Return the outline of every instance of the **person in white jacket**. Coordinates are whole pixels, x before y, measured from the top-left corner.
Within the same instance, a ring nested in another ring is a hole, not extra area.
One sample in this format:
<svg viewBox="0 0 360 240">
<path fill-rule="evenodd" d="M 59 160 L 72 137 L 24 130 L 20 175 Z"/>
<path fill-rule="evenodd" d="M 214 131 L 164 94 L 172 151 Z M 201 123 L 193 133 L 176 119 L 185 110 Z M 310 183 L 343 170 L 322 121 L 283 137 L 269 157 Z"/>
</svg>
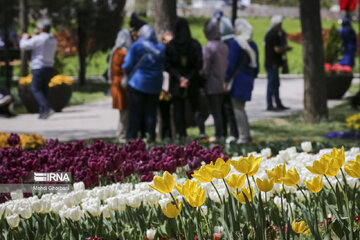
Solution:
<svg viewBox="0 0 360 240">
<path fill-rule="evenodd" d="M 55 112 L 50 108 L 47 98 L 48 89 L 48 85 L 51 79 L 54 75 L 54 58 L 57 45 L 57 41 L 54 36 L 50 34 L 50 30 L 51 26 L 49 21 L 45 19 L 38 22 L 37 29 L 39 34 L 32 36 L 27 33 L 23 33 L 22 37 L 20 41 L 20 49 L 31 50 L 31 59 L 30 66 L 32 70 L 32 77 L 31 88 L 34 96 L 39 104 L 39 119 L 46 119 Z"/>
</svg>

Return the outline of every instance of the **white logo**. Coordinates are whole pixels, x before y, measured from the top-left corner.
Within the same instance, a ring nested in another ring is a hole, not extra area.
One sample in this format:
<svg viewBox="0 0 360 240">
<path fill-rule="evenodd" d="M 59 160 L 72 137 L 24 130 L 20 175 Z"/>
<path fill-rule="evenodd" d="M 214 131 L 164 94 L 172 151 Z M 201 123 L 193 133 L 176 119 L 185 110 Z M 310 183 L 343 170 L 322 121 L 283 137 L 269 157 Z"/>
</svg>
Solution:
<svg viewBox="0 0 360 240">
<path fill-rule="evenodd" d="M 36 173 L 35 171 L 34 176 L 34 181 L 37 182 L 72 182 L 70 181 L 71 177 L 69 176 L 72 174 L 65 172 L 66 173 L 61 172 L 51 173 Z"/>
</svg>

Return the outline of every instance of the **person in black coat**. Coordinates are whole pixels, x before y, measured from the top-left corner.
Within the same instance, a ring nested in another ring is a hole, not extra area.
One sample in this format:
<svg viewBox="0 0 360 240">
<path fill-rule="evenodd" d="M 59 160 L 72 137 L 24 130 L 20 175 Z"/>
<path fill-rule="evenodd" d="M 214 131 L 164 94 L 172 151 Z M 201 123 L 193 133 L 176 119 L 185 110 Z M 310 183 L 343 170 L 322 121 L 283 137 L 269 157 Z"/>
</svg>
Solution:
<svg viewBox="0 0 360 240">
<path fill-rule="evenodd" d="M 165 70 L 170 74 L 170 84 L 169 91 L 172 96 L 176 134 L 182 138 L 186 137 L 185 112 L 185 102 L 187 98 L 190 102 L 191 107 L 194 115 L 194 119 L 200 131 L 200 137 L 202 138 L 206 137 L 205 132 L 204 120 L 202 118 L 200 111 L 199 101 L 200 87 L 200 79 L 199 72 L 202 68 L 202 49 L 200 43 L 191 37 L 191 35 L 188 23 L 184 18 L 178 18 L 175 26 L 174 37 L 165 48 Z"/>
</svg>

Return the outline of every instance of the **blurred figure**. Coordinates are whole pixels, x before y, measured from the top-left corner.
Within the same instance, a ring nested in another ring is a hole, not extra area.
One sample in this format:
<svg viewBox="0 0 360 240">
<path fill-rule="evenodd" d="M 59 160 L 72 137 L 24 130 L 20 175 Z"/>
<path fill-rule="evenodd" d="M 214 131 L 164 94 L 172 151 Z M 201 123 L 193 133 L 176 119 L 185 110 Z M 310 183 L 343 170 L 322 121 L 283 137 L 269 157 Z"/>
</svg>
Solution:
<svg viewBox="0 0 360 240">
<path fill-rule="evenodd" d="M 184 138 L 188 135 L 186 134 L 185 115 L 185 102 L 187 98 L 190 102 L 190 103 L 196 124 L 199 128 L 201 138 L 205 138 L 205 125 L 200 112 L 199 99 L 200 90 L 199 73 L 202 67 L 202 51 L 200 43 L 196 40 L 192 38 L 187 20 L 179 17 L 175 25 L 174 37 L 166 47 L 165 60 L 165 70 L 170 74 L 170 93 L 172 96 L 176 133 L 180 138 Z"/>
<path fill-rule="evenodd" d="M 227 126 L 230 125 L 230 132 L 229 136 L 226 141 L 229 142 L 234 141 L 239 138 L 239 134 L 237 128 L 237 126 L 230 94 L 227 92 L 225 92 L 223 98 L 222 107 L 223 129 L 223 136 L 227 138 L 228 134 Z M 217 24 L 220 31 L 221 36 L 221 40 L 229 47 L 231 42 L 235 41 L 234 38 L 234 31 L 232 23 L 230 19 L 224 16 L 222 10 L 216 10 L 213 17 L 211 21 Z"/>
<path fill-rule="evenodd" d="M 163 73 L 164 48 L 163 44 L 157 42 L 156 36 L 153 28 L 149 25 L 144 25 L 139 32 L 139 38 L 136 42 L 132 44 L 128 52 L 125 57 L 124 63 L 122 66 L 126 73 L 129 80 L 128 86 L 130 106 L 129 107 L 129 116 L 127 134 L 127 139 L 136 139 L 142 123 L 145 121 L 146 131 L 149 135 L 151 140 L 155 142 L 156 115 L 159 95 L 161 90 L 163 78 L 162 71 Z"/>
<path fill-rule="evenodd" d="M 132 41 L 135 42 L 139 37 L 139 31 L 146 23 L 146 22 L 140 19 L 137 12 L 133 12 L 130 18 L 130 24 L 129 22 L 130 28 L 130 33 Z"/>
<path fill-rule="evenodd" d="M 345 65 L 353 67 L 355 64 L 355 58 L 357 47 L 356 34 L 353 28 L 352 29 L 351 21 L 349 18 L 345 17 L 342 20 L 342 26 L 339 32 L 341 36 L 342 40 L 343 52 L 343 57 L 340 61 L 340 65 Z"/>
<path fill-rule="evenodd" d="M 207 45 L 203 49 L 203 67 L 202 72 L 206 80 L 205 85 L 205 91 L 209 105 L 209 108 L 214 119 L 215 125 L 215 135 L 218 140 L 224 136 L 223 129 L 222 106 L 223 96 L 224 90 L 223 88 L 225 75 L 228 62 L 228 55 L 229 51 L 227 45 L 219 40 L 221 39 L 219 29 L 216 23 L 212 22 L 207 22 L 204 27 L 204 32 L 206 37 L 208 41 Z"/>
<path fill-rule="evenodd" d="M 171 127 L 171 115 L 170 111 L 171 107 L 171 95 L 169 92 L 169 85 L 170 77 L 168 73 L 164 71 L 163 74 L 163 79 L 162 90 L 159 97 L 159 105 L 161 120 L 161 128 L 160 130 L 162 139 L 171 138 L 172 134 Z M 173 37 L 170 31 L 164 31 L 162 34 L 161 40 L 163 45 L 165 46 L 171 41 Z"/>
<path fill-rule="evenodd" d="M 12 106 L 14 103 L 14 99 L 8 89 L 4 87 L 0 87 L 0 114 L 5 116 L 6 117 L 11 117 L 15 116 L 12 112 L 11 110 Z"/>
<path fill-rule="evenodd" d="M 229 62 L 226 74 L 226 80 L 225 89 L 227 89 L 227 85 L 233 77 L 233 85 L 231 91 L 232 100 L 239 133 L 239 138 L 237 143 L 243 143 L 251 141 L 250 133 L 247 115 L 245 109 L 245 105 L 246 101 L 250 101 L 252 93 L 255 78 L 256 78 L 259 71 L 258 54 L 258 48 L 256 44 L 252 39 L 252 26 L 244 19 L 237 19 L 235 22 L 235 41 L 231 42 L 229 50 Z"/>
<path fill-rule="evenodd" d="M 109 64 L 109 69 L 108 71 L 109 75 L 109 79 L 111 79 L 111 86 L 112 104 L 113 108 L 119 110 L 119 117 L 117 133 L 118 138 L 119 142 L 124 143 L 126 142 L 126 132 L 128 120 L 128 96 L 127 89 L 123 88 L 121 85 L 122 80 L 125 72 L 122 68 L 122 64 L 124 63 L 124 59 L 129 48 L 131 44 L 131 39 L 130 34 L 128 30 L 121 30 L 118 34 L 116 39 L 115 44 L 110 55 Z"/>
<path fill-rule="evenodd" d="M 22 38 L 20 41 L 20 49 L 31 50 L 31 59 L 30 66 L 32 69 L 32 77 L 31 88 L 35 98 L 39 104 L 39 119 L 46 119 L 55 112 L 50 107 L 47 98 L 48 90 L 49 86 L 48 85 L 51 79 L 54 75 L 54 58 L 57 45 L 57 41 L 55 37 L 50 34 L 51 25 L 49 20 L 44 19 L 38 22 L 37 29 L 39 34 L 32 36 L 27 33 L 23 33 Z"/>
<path fill-rule="evenodd" d="M 265 65 L 267 73 L 268 82 L 267 89 L 267 111 L 272 111 L 285 110 L 290 109 L 283 105 L 280 99 L 279 92 L 280 83 L 279 72 L 279 68 L 283 66 L 283 56 L 286 52 L 291 50 L 292 48 L 286 45 L 283 45 L 284 41 L 284 35 L 285 33 L 282 28 L 282 16 L 278 15 L 274 15 L 271 20 L 271 29 L 267 33 L 265 37 Z M 275 100 L 276 108 L 273 105 L 273 99 Z"/>
</svg>

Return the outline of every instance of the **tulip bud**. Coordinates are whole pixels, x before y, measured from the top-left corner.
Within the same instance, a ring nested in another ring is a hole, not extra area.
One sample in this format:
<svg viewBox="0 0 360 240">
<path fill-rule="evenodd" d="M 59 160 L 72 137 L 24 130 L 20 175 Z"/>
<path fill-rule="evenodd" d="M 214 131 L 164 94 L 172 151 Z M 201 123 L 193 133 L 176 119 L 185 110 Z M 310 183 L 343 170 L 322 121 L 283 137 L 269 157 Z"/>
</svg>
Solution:
<svg viewBox="0 0 360 240">
<path fill-rule="evenodd" d="M 16 200 L 23 199 L 23 193 L 20 191 L 14 191 L 16 192 L 12 192 L 10 193 L 11 197 L 12 200 Z"/>
<path fill-rule="evenodd" d="M 201 206 L 201 212 L 202 216 L 206 216 L 208 212 L 208 210 L 207 206 L 203 206 L 205 205 Z"/>
<path fill-rule="evenodd" d="M 149 240 L 153 240 L 155 238 L 156 230 L 150 229 L 149 228 L 146 232 L 146 235 Z"/>
<path fill-rule="evenodd" d="M 311 142 L 307 141 L 308 142 L 303 142 L 301 143 L 301 147 L 304 152 L 310 152 L 312 150 L 312 146 Z"/>
</svg>

